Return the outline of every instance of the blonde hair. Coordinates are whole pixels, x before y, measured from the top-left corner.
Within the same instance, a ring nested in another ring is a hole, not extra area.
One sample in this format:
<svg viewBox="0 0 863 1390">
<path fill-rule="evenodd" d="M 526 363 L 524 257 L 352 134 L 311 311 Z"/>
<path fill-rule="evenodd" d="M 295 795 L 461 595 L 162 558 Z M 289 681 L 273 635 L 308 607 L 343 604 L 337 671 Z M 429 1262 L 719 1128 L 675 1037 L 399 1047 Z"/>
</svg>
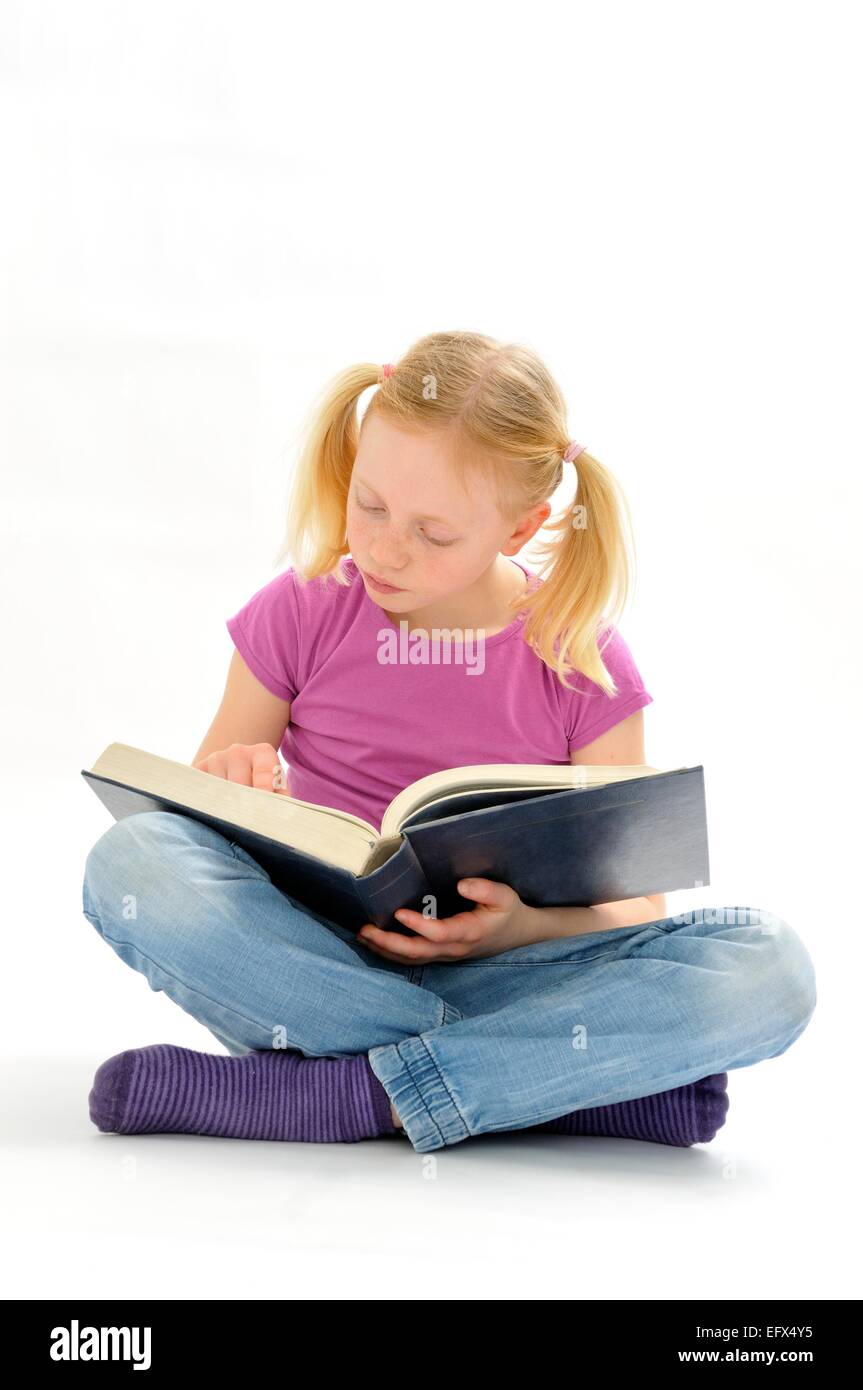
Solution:
<svg viewBox="0 0 863 1390">
<path fill-rule="evenodd" d="M 515 525 L 523 512 L 548 499 L 561 483 L 567 463 L 562 456 L 570 441 L 563 396 L 550 373 L 532 349 L 520 344 L 502 344 L 486 336 L 467 332 L 440 332 L 421 337 L 382 380 L 380 364 L 362 363 L 347 368 L 330 380 L 308 415 L 291 491 L 286 532 L 275 564 L 289 556 L 301 581 L 324 576 L 349 585 L 340 560 L 347 555 L 347 497 L 362 428 L 357 418 L 357 402 L 363 391 L 380 383 L 362 419 L 376 416 L 403 430 L 443 435 L 462 479 L 476 472 L 492 487 L 500 512 Z M 630 594 L 632 567 L 627 545 L 632 529 L 625 496 L 611 473 L 586 449 L 576 459 L 577 485 L 573 508 L 543 524 L 553 538 L 534 543 L 542 556 L 539 567 L 544 583 L 511 601 L 512 610 L 527 613 L 523 637 L 568 689 L 566 676 L 579 672 L 614 697 L 618 689 L 601 659 L 597 638 L 601 627 L 617 623 Z"/>
</svg>

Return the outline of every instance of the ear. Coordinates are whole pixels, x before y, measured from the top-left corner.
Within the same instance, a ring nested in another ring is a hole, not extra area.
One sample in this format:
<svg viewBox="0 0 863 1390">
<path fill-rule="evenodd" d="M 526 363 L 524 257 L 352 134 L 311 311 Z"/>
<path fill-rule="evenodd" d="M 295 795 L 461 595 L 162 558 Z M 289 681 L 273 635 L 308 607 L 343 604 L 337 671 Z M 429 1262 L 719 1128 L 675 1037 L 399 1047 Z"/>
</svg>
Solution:
<svg viewBox="0 0 863 1390">
<path fill-rule="evenodd" d="M 515 554 L 529 541 L 545 522 L 551 513 L 551 505 L 547 502 L 537 504 L 521 517 L 516 528 L 507 539 L 507 544 L 513 548 L 509 551 L 502 549 L 503 554 Z"/>
</svg>

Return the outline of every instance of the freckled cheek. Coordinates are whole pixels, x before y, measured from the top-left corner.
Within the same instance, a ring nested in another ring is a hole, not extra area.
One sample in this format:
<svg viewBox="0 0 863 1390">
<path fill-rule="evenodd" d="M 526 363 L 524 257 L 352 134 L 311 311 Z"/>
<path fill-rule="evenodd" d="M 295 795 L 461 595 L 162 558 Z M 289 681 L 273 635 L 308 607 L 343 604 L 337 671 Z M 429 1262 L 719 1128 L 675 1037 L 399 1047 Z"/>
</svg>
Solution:
<svg viewBox="0 0 863 1390">
<path fill-rule="evenodd" d="M 353 556 L 367 566 L 370 562 L 370 554 L 375 551 L 376 542 L 381 536 L 380 529 L 374 525 L 373 521 L 366 517 L 360 512 L 349 510 L 347 521 L 347 534 L 349 548 Z"/>
<path fill-rule="evenodd" d="M 361 565 L 372 568 L 377 558 L 382 568 L 389 568 L 392 563 L 401 563 L 409 558 L 409 549 L 393 548 L 386 538 L 385 534 L 386 528 L 375 524 L 374 518 L 370 520 L 361 513 L 352 515 L 348 512 L 348 545 L 352 555 Z"/>
<path fill-rule="evenodd" d="M 404 557 L 409 558 L 412 577 L 417 580 L 422 576 L 423 588 L 433 589 L 439 585 L 441 592 L 446 592 L 461 582 L 460 565 L 451 552 L 450 548 L 439 548 L 423 542 L 421 538 L 415 538 L 412 545 L 409 538 L 403 543 Z M 380 538 L 382 528 L 349 506 L 347 517 L 347 536 L 349 549 L 354 556 L 367 563 L 374 552 L 376 540 Z"/>
<path fill-rule="evenodd" d="M 347 533 L 351 551 L 361 551 L 368 538 L 369 528 L 362 518 L 357 516 L 356 512 L 349 509 L 347 516 Z"/>
<path fill-rule="evenodd" d="M 429 552 L 425 558 L 424 572 L 430 585 L 440 584 L 444 590 L 450 589 L 460 583 L 459 566 L 447 549 L 436 549 L 432 547 L 427 547 Z"/>
<path fill-rule="evenodd" d="M 352 553 L 367 564 L 379 545 L 383 546 L 386 539 L 386 527 L 364 516 L 362 512 L 352 511 L 349 507 L 347 518 L 347 532 L 349 547 Z M 418 542 L 413 547 L 407 539 L 398 549 L 406 558 L 410 557 L 412 564 L 422 558 Z"/>
</svg>

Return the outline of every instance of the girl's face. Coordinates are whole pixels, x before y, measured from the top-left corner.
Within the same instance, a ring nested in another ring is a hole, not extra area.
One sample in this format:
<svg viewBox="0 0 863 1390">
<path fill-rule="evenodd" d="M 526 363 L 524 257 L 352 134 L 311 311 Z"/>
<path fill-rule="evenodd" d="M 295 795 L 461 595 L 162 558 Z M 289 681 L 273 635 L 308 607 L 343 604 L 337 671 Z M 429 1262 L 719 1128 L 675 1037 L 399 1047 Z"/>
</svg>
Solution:
<svg viewBox="0 0 863 1390">
<path fill-rule="evenodd" d="M 517 550 L 525 542 L 499 512 L 491 495 L 484 495 L 481 477 L 460 483 L 438 437 L 432 434 L 409 434 L 374 416 L 365 420 L 351 478 L 347 507 L 347 544 L 372 599 L 388 610 L 408 613 L 468 589 L 490 568 L 505 545 Z M 376 588 L 370 575 L 398 588 L 399 592 Z M 537 528 L 528 526 L 524 540 Z"/>
</svg>

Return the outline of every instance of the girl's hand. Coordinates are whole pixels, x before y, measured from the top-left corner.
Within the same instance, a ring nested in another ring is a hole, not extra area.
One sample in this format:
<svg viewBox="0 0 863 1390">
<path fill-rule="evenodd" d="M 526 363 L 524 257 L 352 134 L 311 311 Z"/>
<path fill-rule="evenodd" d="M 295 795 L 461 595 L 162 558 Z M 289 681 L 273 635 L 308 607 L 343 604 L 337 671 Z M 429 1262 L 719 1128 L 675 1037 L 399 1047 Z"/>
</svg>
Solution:
<svg viewBox="0 0 863 1390">
<path fill-rule="evenodd" d="M 226 749 L 213 752 L 203 759 L 192 764 L 195 768 L 230 781 L 260 789 L 290 795 L 285 776 L 285 771 L 277 752 L 271 745 L 264 743 L 249 745 L 235 743 Z"/>
<path fill-rule="evenodd" d="M 367 923 L 358 933 L 358 939 L 372 950 L 388 959 L 410 964 L 487 957 L 532 941 L 527 928 L 527 917 L 531 910 L 524 904 L 516 891 L 507 884 L 483 878 L 459 880 L 456 886 L 462 896 L 475 900 L 477 906 L 447 919 L 430 918 L 410 909 L 401 909 L 393 915 L 407 926 L 419 933 L 420 937 L 408 937 Z"/>
</svg>

